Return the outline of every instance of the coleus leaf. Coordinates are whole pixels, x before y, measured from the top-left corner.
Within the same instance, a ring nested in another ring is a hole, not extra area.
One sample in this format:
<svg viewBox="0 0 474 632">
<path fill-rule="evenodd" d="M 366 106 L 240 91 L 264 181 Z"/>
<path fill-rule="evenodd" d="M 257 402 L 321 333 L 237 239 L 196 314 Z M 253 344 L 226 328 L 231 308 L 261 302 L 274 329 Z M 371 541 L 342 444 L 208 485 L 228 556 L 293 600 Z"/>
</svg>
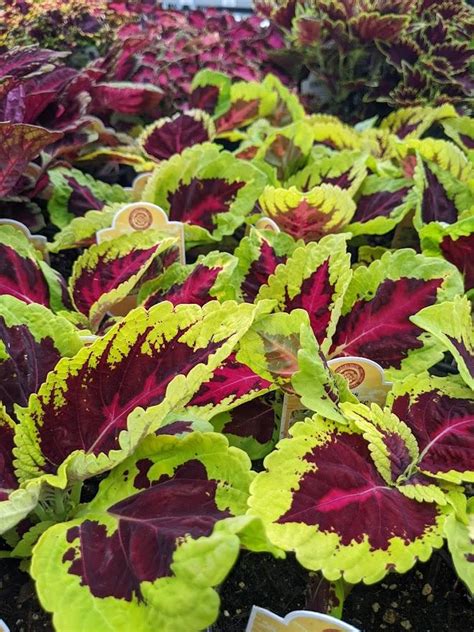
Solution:
<svg viewBox="0 0 474 632">
<path fill-rule="evenodd" d="M 171 118 L 167 117 L 160 119 L 151 125 L 145 128 L 139 139 L 140 145 L 147 156 L 158 161 L 168 159 L 172 156 L 180 153 L 186 148 L 201 143 L 212 141 L 215 135 L 215 127 L 211 117 L 203 110 L 189 110 L 182 113 L 178 113 Z"/>
<path fill-rule="evenodd" d="M 137 308 L 90 346 L 82 349 L 74 358 L 63 358 L 50 373 L 37 394 L 31 396 L 28 407 L 16 411 L 21 420 L 16 432 L 18 470 L 22 479 L 44 476 L 53 486 L 65 487 L 68 480 L 80 480 L 107 470 L 128 456 L 144 436 L 155 431 L 170 412 L 179 411 L 211 376 L 213 372 L 230 353 L 262 308 L 230 301 L 221 305 L 216 302 L 208 303 L 202 308 L 195 305 L 172 306 L 168 301 L 149 309 Z"/>
<path fill-rule="evenodd" d="M 93 112 L 98 113 L 116 112 L 122 114 L 157 117 L 160 112 L 160 104 L 164 97 L 164 93 L 159 87 L 149 84 L 144 84 L 129 82 L 109 82 L 105 83 L 97 83 L 91 87 L 90 93 L 92 98 Z"/>
<path fill-rule="evenodd" d="M 351 221 L 355 211 L 355 204 L 348 192 L 336 186 L 326 184 L 322 184 L 306 192 L 302 192 L 292 185 L 289 189 L 266 186 L 259 200 L 259 204 L 264 214 L 274 220 L 281 229 L 296 239 L 302 239 L 306 242 L 315 241 L 328 234 L 340 231 Z"/>
<path fill-rule="evenodd" d="M 426 139 L 419 141 L 412 141 L 406 144 L 405 150 L 409 153 L 412 149 L 417 152 L 418 156 L 414 174 L 414 180 L 419 192 L 420 198 L 419 209 L 415 217 L 415 226 L 419 229 L 422 225 L 436 221 L 445 222 L 451 224 L 462 218 L 462 213 L 471 212 L 474 207 L 474 195 L 470 183 L 474 175 L 474 170 L 463 153 L 452 143 L 440 140 L 430 139 Z"/>
<path fill-rule="evenodd" d="M 235 152 L 236 157 L 246 160 L 252 160 L 256 157 L 257 152 L 268 136 L 274 129 L 268 119 L 258 119 L 244 130 L 232 133 L 234 142 L 242 141 Z M 267 174 L 269 181 L 277 184 L 275 171 L 268 163 L 260 161 L 258 167 Z"/>
<path fill-rule="evenodd" d="M 157 231 L 152 229 L 123 235 L 111 240 L 94 245 L 87 249 L 75 262 L 69 282 L 69 290 L 76 309 L 88 318 L 93 329 L 97 329 L 107 311 L 130 294 L 144 276 L 157 257 L 175 245 L 175 238 L 165 238 Z"/>
<path fill-rule="evenodd" d="M 33 233 L 39 232 L 45 225 L 45 219 L 40 206 L 25 196 L 16 196 L 12 197 L 6 197 L 0 200 L 0 217 L 3 219 L 9 219 L 17 221 L 23 224 Z"/>
<path fill-rule="evenodd" d="M 474 123 L 473 119 L 467 116 L 459 116 L 455 118 L 446 119 L 441 122 L 445 133 L 464 151 L 468 154 L 474 150 Z"/>
<path fill-rule="evenodd" d="M 397 484 L 398 480 L 406 474 L 409 469 L 419 459 L 419 451 L 416 439 L 408 426 L 387 409 L 383 411 L 378 405 L 373 404 L 369 407 L 362 404 L 344 406 L 344 412 L 353 420 L 355 424 L 363 433 L 364 438 L 368 442 L 372 460 L 381 476 L 388 485 Z"/>
<path fill-rule="evenodd" d="M 25 235 L 15 227 L 3 224 L 0 228 L 0 295 L 10 295 L 27 303 L 36 303 L 50 307 L 55 310 L 62 308 L 63 288 L 64 282 L 60 276 L 43 261 L 39 253 Z"/>
<path fill-rule="evenodd" d="M 5 197 L 12 192 L 23 174 L 29 162 L 36 158 L 41 151 L 63 137 L 62 133 L 49 130 L 39 126 L 6 122 L 0 122 L 0 197 Z"/>
<path fill-rule="evenodd" d="M 92 210 L 87 212 L 82 216 L 76 217 L 58 232 L 54 236 L 54 241 L 48 245 L 49 251 L 54 253 L 73 248 L 89 246 L 96 243 L 96 233 L 101 229 L 110 227 L 118 210 L 123 207 L 122 203 L 104 206 L 101 211 Z"/>
<path fill-rule="evenodd" d="M 231 353 L 220 366 L 216 368 L 211 379 L 203 383 L 188 404 L 186 410 L 197 415 L 202 419 L 212 419 L 218 414 L 242 405 L 268 392 L 272 387 L 272 383 L 253 371 L 249 366 L 237 360 L 235 353 Z"/>
<path fill-rule="evenodd" d="M 243 238 L 233 254 L 238 258 L 238 265 L 235 271 L 230 287 L 234 294 L 232 298 L 249 302 L 254 301 L 262 285 L 265 285 L 280 263 L 285 263 L 288 256 L 292 254 L 297 245 L 291 236 L 284 233 L 276 233 L 269 231 L 263 231 L 251 228 L 249 235 Z"/>
<path fill-rule="evenodd" d="M 81 340 L 74 326 L 65 319 L 52 313 L 44 306 L 32 303 L 28 304 L 12 296 L 4 295 L 0 297 L 0 400 L 5 406 L 9 414 L 13 414 L 13 404 L 27 405 L 30 394 L 37 391 L 45 379 L 49 371 L 53 369 L 62 356 L 74 356 L 82 346 Z"/>
<path fill-rule="evenodd" d="M 445 533 L 449 550 L 451 554 L 457 574 L 460 578 L 467 586 L 470 592 L 474 594 L 474 499 L 470 497 L 467 501 L 466 514 L 465 518 L 458 517 L 454 512 L 447 517 L 445 524 Z"/>
<path fill-rule="evenodd" d="M 215 433 L 194 433 L 180 438 L 171 436 L 149 437 L 139 448 L 134 456 L 115 469 L 102 483 L 94 500 L 78 512 L 76 519 L 52 527 L 42 536 L 33 553 L 32 572 L 43 608 L 52 612 L 56 628 L 69 627 L 78 630 L 83 626 L 94 628 L 114 619 L 115 629 L 126 631 L 132 622 L 141 630 L 150 630 L 156 626 L 164 632 L 197 632 L 214 622 L 218 615 L 219 599 L 214 587 L 222 582 L 235 562 L 241 545 L 255 551 L 270 551 L 278 555 L 278 550 L 269 543 L 258 520 L 244 516 L 249 485 L 253 476 L 248 458 L 242 451 L 229 447 L 225 438 Z"/>
<path fill-rule="evenodd" d="M 192 107 L 200 109 L 215 116 L 218 116 L 227 110 L 230 104 L 231 78 L 223 73 L 204 68 L 194 75 L 191 85 L 190 102 Z"/>
<path fill-rule="evenodd" d="M 359 151 L 343 150 L 326 156 L 319 156 L 310 160 L 308 165 L 290 178 L 285 184 L 287 187 L 294 186 L 301 191 L 306 192 L 319 185 L 324 183 L 334 185 L 346 190 L 352 195 L 356 193 L 367 174 L 366 161 L 367 163 L 367 154 Z"/>
<path fill-rule="evenodd" d="M 286 393 L 298 395 L 304 408 L 317 412 L 325 417 L 346 424 L 345 418 L 339 407 L 343 401 L 357 401 L 351 394 L 344 378 L 330 371 L 311 328 L 308 314 L 300 309 L 295 309 L 290 314 L 282 313 L 272 314 L 256 321 L 241 340 L 237 359 L 249 365 L 253 371 L 280 388 Z"/>
<path fill-rule="evenodd" d="M 367 267 L 361 265 L 355 269 L 351 282 L 345 294 L 342 312 L 332 341 L 331 356 L 360 356 L 372 359 L 388 371 L 388 376 L 404 373 L 417 372 L 431 366 L 442 359 L 442 353 L 433 340 L 411 321 L 411 317 L 424 308 L 463 293 L 462 280 L 457 270 L 450 264 L 441 260 L 418 255 L 411 249 L 403 249 L 387 253 Z"/>
<path fill-rule="evenodd" d="M 358 150 L 362 149 L 362 141 L 361 137 L 354 128 L 343 123 L 335 117 L 324 115 L 311 115 L 307 120 L 312 124 L 314 141 L 315 145 L 322 145 L 331 149 L 340 150 L 345 149 Z"/>
<path fill-rule="evenodd" d="M 458 377 L 438 378 L 425 374 L 421 374 L 394 385 L 387 401 L 393 413 L 409 427 L 417 441 L 420 454 L 417 467 L 428 476 L 455 483 L 465 481 L 474 482 L 474 471 L 472 465 L 472 451 L 474 447 L 474 404 L 471 390 Z"/>
<path fill-rule="evenodd" d="M 298 121 L 287 126 L 273 131 L 265 140 L 255 155 L 255 159 L 257 167 L 261 161 L 275 169 L 277 179 L 283 182 L 293 175 L 307 163 L 313 143 L 312 132 L 311 126 L 304 121 Z"/>
<path fill-rule="evenodd" d="M 270 89 L 262 83 L 241 81 L 241 82 L 232 83 L 230 91 L 230 101 L 229 108 L 222 114 L 215 119 L 216 128 L 219 136 L 230 134 L 232 138 L 232 131 L 241 127 L 245 127 L 258 118 L 263 118 L 272 114 L 277 104 L 278 96 L 276 92 Z"/>
<path fill-rule="evenodd" d="M 433 502 L 444 507 L 448 502 L 446 492 L 438 482 L 422 473 L 418 468 L 420 457 L 419 445 L 415 436 L 408 425 L 397 417 L 388 407 L 381 409 L 378 405 L 373 403 L 369 406 L 362 404 L 342 403 L 341 407 L 348 420 L 363 433 L 363 437 L 367 442 L 371 458 L 379 473 L 387 484 L 396 487 L 405 497 L 422 502 Z M 453 498 L 449 496 L 449 501 L 453 503 Z"/>
<path fill-rule="evenodd" d="M 380 122 L 380 128 L 388 131 L 401 139 L 412 138 L 420 138 L 435 122 L 448 120 L 449 121 L 458 116 L 454 107 L 450 103 L 446 103 L 438 107 L 420 107 L 422 106 L 404 108 L 400 108 L 390 114 Z"/>
<path fill-rule="evenodd" d="M 278 417 L 277 408 L 281 410 L 281 405 L 277 406 L 274 400 L 268 396 L 261 396 L 213 417 L 211 422 L 215 430 L 223 434 L 228 440 L 230 444 L 245 451 L 252 460 L 262 459 L 273 449 L 278 437 Z"/>
<path fill-rule="evenodd" d="M 346 235 L 330 235 L 321 239 L 319 243 L 311 243 L 296 249 L 284 265 L 280 265 L 269 279 L 268 284 L 262 287 L 257 296 L 257 300 L 272 298 L 277 301 L 279 311 L 290 311 L 298 308 L 305 309 L 309 315 L 311 326 L 318 342 L 321 346 L 324 353 L 328 352 L 329 341 L 334 331 L 339 317 L 343 299 L 351 277 L 350 258 L 346 251 Z"/>
<path fill-rule="evenodd" d="M 191 266 L 186 266 L 176 263 L 171 266 L 155 281 L 150 282 L 144 302 L 144 306 L 148 308 L 162 301 L 169 301 L 174 305 L 185 303 L 193 303 L 201 306 L 214 299 L 224 300 L 228 290 L 228 285 L 233 271 L 238 263 L 235 257 L 227 253 L 212 252 L 207 255 L 199 257 L 195 264 Z M 139 301 L 143 300 L 139 294 Z"/>
<path fill-rule="evenodd" d="M 305 110 L 297 95 L 289 90 L 276 76 L 270 73 L 265 76 L 262 83 L 273 91 L 277 93 L 277 101 L 272 113 L 267 117 L 274 126 L 280 127 L 305 118 Z"/>
<path fill-rule="evenodd" d="M 237 360 L 247 366 L 269 384 L 274 384 L 285 390 L 292 392 L 291 379 L 298 368 L 298 352 L 301 347 L 301 329 L 308 324 L 308 315 L 302 310 L 295 310 L 290 313 L 281 313 L 271 314 L 256 320 L 251 327 L 241 339 L 238 352 L 236 356 Z"/>
<path fill-rule="evenodd" d="M 245 218 L 252 210 L 257 199 L 264 187 L 266 179 L 263 173 L 247 162 L 239 160 L 227 151 L 220 151 L 216 145 L 205 143 L 185 150 L 181 154 L 161 163 L 155 170 L 144 191 L 143 200 L 157 204 L 164 209 L 172 221 L 182 221 L 185 225 L 185 235 L 187 244 L 207 243 L 219 240 L 225 235 L 230 235 L 244 222 Z"/>
<path fill-rule="evenodd" d="M 342 577 L 350 583 L 379 581 L 390 570 L 405 572 L 418 560 L 427 560 L 433 549 L 442 546 L 443 540 L 444 508 L 430 502 L 420 502 L 407 497 L 384 481 L 371 459 L 368 443 L 354 426 L 340 425 L 320 417 L 315 417 L 296 424 L 290 430 L 291 438 L 280 442 L 274 452 L 265 458 L 266 471 L 258 474 L 251 487 L 250 507 L 249 514 L 261 517 L 271 541 L 287 551 L 294 551 L 299 562 L 309 570 L 320 570 L 326 578 L 333 581 Z"/>
<path fill-rule="evenodd" d="M 356 196 L 356 209 L 350 224 L 347 228 L 353 235 L 366 234 L 385 234 L 394 228 L 407 214 L 416 209 L 418 200 L 418 196 L 412 182 L 405 178 L 387 178 L 371 175 L 366 178 Z"/>
<path fill-rule="evenodd" d="M 443 348 L 451 352 L 456 361 L 461 376 L 469 387 L 474 388 L 474 329 L 471 314 L 471 305 L 466 297 L 457 297 L 451 302 L 445 302 L 425 308 L 412 317 L 412 321 L 418 326 L 427 331 L 438 340 Z"/>
<path fill-rule="evenodd" d="M 102 209 L 105 204 L 126 203 L 130 201 L 130 193 L 119 185 L 110 185 L 95 179 L 91 176 L 76 169 L 70 169 L 62 167 L 47 171 L 52 188 L 52 194 L 48 202 L 48 211 L 52 222 L 60 228 L 64 228 L 76 217 L 81 217 L 88 211 Z"/>
<path fill-rule="evenodd" d="M 15 473 L 13 452 L 14 444 L 14 434 L 15 424 L 8 414 L 4 406 L 0 404 L 0 535 L 11 529 L 29 514 L 37 504 L 40 488 L 38 484 L 32 484 L 22 489 Z"/>
<path fill-rule="evenodd" d="M 115 165 L 124 165 L 131 166 L 136 173 L 147 172 L 153 169 L 156 163 L 143 155 L 138 145 L 131 139 L 127 145 L 116 146 L 112 148 L 106 147 L 99 147 L 79 156 L 75 161 L 79 164 L 91 164 L 95 166 L 98 163 L 105 163 L 106 166 Z"/>
<path fill-rule="evenodd" d="M 317 413 L 326 418 L 343 424 L 347 423 L 344 415 L 341 411 L 341 403 L 346 402 L 353 402 L 357 401 L 350 391 L 346 380 L 341 376 L 330 371 L 325 358 L 321 351 L 311 328 L 304 325 L 300 330 L 300 348 L 297 353 L 298 363 L 298 370 L 291 376 L 291 384 L 294 390 L 295 394 L 299 396 L 302 406 Z"/>
<path fill-rule="evenodd" d="M 429 256 L 443 256 L 446 260 L 455 265 L 462 274 L 464 278 L 464 283 L 466 291 L 474 290 L 474 217 L 467 217 L 452 224 L 447 225 L 439 222 L 432 222 L 422 227 L 419 232 L 421 245 L 423 253 Z"/>
</svg>

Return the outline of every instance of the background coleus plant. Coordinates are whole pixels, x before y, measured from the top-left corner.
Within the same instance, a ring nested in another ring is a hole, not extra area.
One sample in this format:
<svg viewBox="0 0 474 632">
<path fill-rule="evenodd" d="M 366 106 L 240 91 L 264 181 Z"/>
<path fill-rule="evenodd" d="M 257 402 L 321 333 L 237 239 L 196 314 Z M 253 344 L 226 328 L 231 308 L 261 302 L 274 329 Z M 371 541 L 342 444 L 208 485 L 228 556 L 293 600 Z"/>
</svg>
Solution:
<svg viewBox="0 0 474 632">
<path fill-rule="evenodd" d="M 474 21 L 472 9 L 465 0 L 453 0 L 441 3 L 430 0 L 410 0 L 387 2 L 352 0 L 342 3 L 330 0 L 309 5 L 303 2 L 282 0 L 274 2 L 261 2 L 256 6 L 284 31 L 287 48 L 286 62 L 293 65 L 294 73 L 301 78 L 304 71 L 309 72 L 309 91 L 316 111 L 323 107 L 351 121 L 355 110 L 360 117 L 382 111 L 384 107 L 376 103 L 386 103 L 391 107 L 395 107 L 452 102 L 468 108 L 471 88 L 470 65 L 472 58 L 471 41 Z"/>
<path fill-rule="evenodd" d="M 68 0 L 67 4 L 59 0 L 48 0 L 38 3 L 33 0 L 5 0 L 0 15 L 2 22 L 0 28 L 0 47 L 37 44 L 44 48 L 72 52 L 72 63 L 77 66 L 85 65 L 89 60 L 104 52 L 113 40 L 115 30 L 124 18 L 108 8 L 108 0 Z"/>
<path fill-rule="evenodd" d="M 260 80 L 269 71 L 275 72 L 278 67 L 269 59 L 268 50 L 280 47 L 283 42 L 278 30 L 273 27 L 263 26 L 261 17 L 253 16 L 237 20 L 230 14 L 211 9 L 185 12 L 167 11 L 154 6 L 152 11 L 141 15 L 139 23 L 126 25 L 117 32 L 117 40 L 103 60 L 97 63 L 97 67 L 104 71 L 108 81 L 122 81 L 151 84 L 164 90 L 166 95 L 163 105 L 163 114 L 174 114 L 177 108 L 188 102 L 191 85 L 194 75 L 204 67 L 226 72 L 235 79 Z"/>
</svg>

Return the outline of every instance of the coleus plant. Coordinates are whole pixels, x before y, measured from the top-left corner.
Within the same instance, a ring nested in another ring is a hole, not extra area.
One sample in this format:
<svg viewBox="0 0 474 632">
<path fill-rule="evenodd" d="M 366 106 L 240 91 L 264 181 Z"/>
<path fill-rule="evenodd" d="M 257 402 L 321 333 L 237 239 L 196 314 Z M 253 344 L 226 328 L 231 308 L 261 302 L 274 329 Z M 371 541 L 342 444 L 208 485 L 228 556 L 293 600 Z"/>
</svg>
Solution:
<svg viewBox="0 0 474 632">
<path fill-rule="evenodd" d="M 95 623 L 123 611 L 127 627 L 131 616 L 144 629 L 152 629 L 158 619 L 163 630 L 199 630 L 217 618 L 219 600 L 213 588 L 222 581 L 232 566 L 241 547 L 281 554 L 267 539 L 259 521 L 245 516 L 248 489 L 253 476 L 247 454 L 230 446 L 221 434 L 197 432 L 189 422 L 177 423 L 183 406 L 196 394 L 201 405 L 204 399 L 199 393 L 259 314 L 265 313 L 270 306 L 213 302 L 201 308 L 196 305 L 173 306 L 169 301 L 146 310 L 138 308 L 101 338 L 72 357 L 61 359 L 26 405 L 15 407 L 16 423 L 3 411 L 1 430 L 0 512 L 2 531 L 8 530 L 29 513 L 31 528 L 16 545 L 13 555 L 30 555 L 33 542 L 44 532 L 35 548 L 32 570 L 44 608 L 53 612 L 56 627 L 63 630 L 70 625 L 69 598 L 77 604 L 74 625 L 80 625 L 83 604 L 94 604 Z M 113 472 L 101 483 L 97 494 L 90 504 L 77 506 L 82 480 L 114 468 Z M 65 582 L 68 600 L 59 602 L 48 573 Z M 183 592 L 197 602 L 192 617 L 179 596 Z M 99 548 L 109 561 L 105 574 L 102 557 L 95 548 L 100 540 Z M 51 555 L 51 541 L 63 544 Z M 119 545 L 126 538 L 127 554 Z M 48 549 L 51 566 L 43 557 Z M 201 562 L 206 564 L 206 578 L 202 573 Z M 14 541 L 14 531 L 6 535 Z"/>
<path fill-rule="evenodd" d="M 472 57 L 470 46 L 474 20 L 471 7 L 462 0 L 454 0 L 442 4 L 428 0 L 409 0 L 401 2 L 385 2 L 352 0 L 342 3 L 333 0 L 312 5 L 294 0 L 263 1 L 256 6 L 284 31 L 287 48 L 286 62 L 293 67 L 296 75 L 306 68 L 310 75 L 309 93 L 317 110 L 323 107 L 350 120 L 356 113 L 360 118 L 381 109 L 377 102 L 387 103 L 391 107 L 452 102 L 468 108 L 470 88 L 469 70 Z"/>
<path fill-rule="evenodd" d="M 45 261 L 42 254 L 37 250 L 23 233 L 15 227 L 10 225 L 0 225 L 0 294 L 12 296 L 26 303 L 35 303 L 51 308 L 54 312 L 69 307 L 67 294 L 64 280 L 59 273 L 52 269 Z"/>
<path fill-rule="evenodd" d="M 128 24 L 118 31 L 117 40 L 105 57 L 95 65 L 106 73 L 107 81 L 124 81 L 153 85 L 163 90 L 167 98 L 161 103 L 162 115 L 175 114 L 177 107 L 188 104 L 191 85 L 194 75 L 204 67 L 227 73 L 235 79 L 259 81 L 268 71 L 284 73 L 269 60 L 268 47 L 276 48 L 282 45 L 282 39 L 276 28 L 263 26 L 261 18 L 254 16 L 237 20 L 230 14 L 213 10 L 181 12 L 164 10 L 154 6 L 151 12 L 142 12 L 136 24 Z"/>
<path fill-rule="evenodd" d="M 265 470 L 252 482 L 249 515 L 259 516 L 265 522 L 271 542 L 288 551 L 294 551 L 300 563 L 308 569 L 320 571 L 327 580 L 371 583 L 381 580 L 389 571 L 406 572 L 417 560 L 425 560 L 447 539 L 461 578 L 473 589 L 472 546 L 468 537 L 473 505 L 468 505 L 463 485 L 474 480 L 471 458 L 474 424 L 472 391 L 459 377 L 437 378 L 423 372 L 394 385 L 384 406 L 360 404 L 347 390 L 344 379 L 329 371 L 304 312 L 297 310 L 289 314 L 276 314 L 264 317 L 265 324 L 257 323 L 247 335 L 255 348 L 255 332 L 266 344 L 266 364 L 261 371 L 286 390 L 296 392 L 307 409 L 317 410 L 318 414 L 292 426 L 290 433 L 264 461 Z M 440 313 L 442 304 L 424 310 Z M 258 366 L 259 360 L 254 356 L 253 365 Z M 248 351 L 239 356 L 246 359 Z"/>
</svg>

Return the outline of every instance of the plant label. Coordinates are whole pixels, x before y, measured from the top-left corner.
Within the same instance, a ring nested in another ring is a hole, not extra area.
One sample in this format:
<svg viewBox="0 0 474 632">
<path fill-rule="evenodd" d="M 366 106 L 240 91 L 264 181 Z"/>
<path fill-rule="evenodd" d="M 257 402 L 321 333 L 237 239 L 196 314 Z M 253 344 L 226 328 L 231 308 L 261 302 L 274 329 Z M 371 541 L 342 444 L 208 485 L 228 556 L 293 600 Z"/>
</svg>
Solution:
<svg viewBox="0 0 474 632">
<path fill-rule="evenodd" d="M 257 606 L 253 606 L 246 630 L 245 632 L 359 632 L 356 628 L 331 616 L 319 613 L 301 610 L 292 612 L 282 618 L 270 611 Z"/>
<path fill-rule="evenodd" d="M 160 231 L 164 236 L 171 237 L 177 237 L 178 241 L 179 255 L 180 263 L 185 264 L 185 251 L 184 228 L 182 222 L 170 221 L 163 209 L 156 205 L 145 202 L 136 202 L 123 206 L 115 215 L 111 227 L 99 230 L 96 235 L 96 239 L 97 243 L 113 239 L 127 233 L 152 229 Z"/>
<path fill-rule="evenodd" d="M 4 218 L 0 218 L 0 225 L 4 224 L 12 226 L 17 229 L 24 234 L 36 249 L 41 253 L 44 260 L 49 263 L 49 254 L 47 248 L 47 238 L 41 235 L 32 235 L 28 228 L 22 223 L 15 220 Z"/>
<path fill-rule="evenodd" d="M 386 382 L 383 368 L 377 363 L 371 360 L 365 358 L 353 356 L 353 357 L 334 358 L 327 362 L 329 368 L 334 372 L 344 377 L 348 383 L 350 390 L 362 403 L 366 404 L 375 403 L 382 407 L 384 406 L 388 392 L 392 386 L 392 382 Z"/>
<path fill-rule="evenodd" d="M 362 357 L 351 356 L 331 359 L 326 363 L 333 372 L 343 376 L 346 380 L 352 393 L 364 404 L 375 403 L 382 407 L 385 405 L 386 397 L 393 383 L 385 381 L 384 369 L 376 362 Z M 297 419 L 296 413 L 304 409 L 298 396 L 285 394 L 283 402 L 280 429 L 280 438 L 287 438 L 289 429 Z"/>
<path fill-rule="evenodd" d="M 262 217 L 256 222 L 255 227 L 258 230 L 268 230 L 277 233 L 281 232 L 279 227 L 274 220 L 268 217 Z"/>
<path fill-rule="evenodd" d="M 5 622 L 1 619 L 0 620 L 0 632 L 10 632 L 9 628 L 8 627 Z"/>
</svg>

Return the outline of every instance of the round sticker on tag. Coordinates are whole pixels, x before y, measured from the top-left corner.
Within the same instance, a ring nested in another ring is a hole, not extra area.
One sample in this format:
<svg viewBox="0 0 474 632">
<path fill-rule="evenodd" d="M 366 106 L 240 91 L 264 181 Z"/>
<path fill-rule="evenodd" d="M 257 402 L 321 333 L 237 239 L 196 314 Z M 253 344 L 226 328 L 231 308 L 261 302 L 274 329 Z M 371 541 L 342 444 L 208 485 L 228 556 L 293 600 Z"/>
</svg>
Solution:
<svg viewBox="0 0 474 632">
<path fill-rule="evenodd" d="M 129 225 L 130 225 L 132 229 L 139 231 L 144 230 L 150 228 L 153 222 L 153 217 L 151 212 L 147 208 L 139 206 L 133 209 L 132 209 L 128 216 Z"/>
</svg>

